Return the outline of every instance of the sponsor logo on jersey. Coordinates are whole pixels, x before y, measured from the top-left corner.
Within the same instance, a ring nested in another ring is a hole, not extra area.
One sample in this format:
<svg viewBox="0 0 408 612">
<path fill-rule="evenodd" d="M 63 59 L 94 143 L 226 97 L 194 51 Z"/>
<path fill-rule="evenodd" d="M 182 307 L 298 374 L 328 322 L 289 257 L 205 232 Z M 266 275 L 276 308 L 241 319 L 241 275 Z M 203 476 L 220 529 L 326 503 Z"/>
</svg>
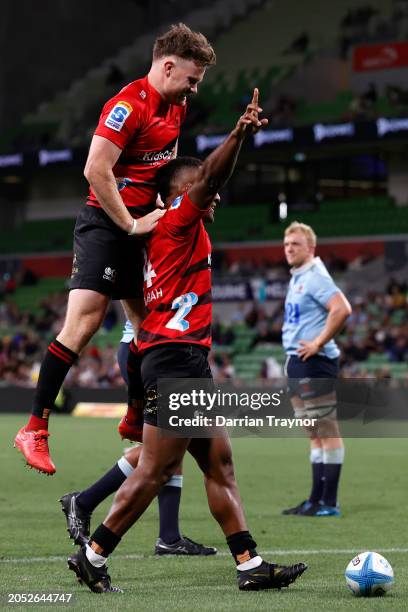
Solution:
<svg viewBox="0 0 408 612">
<path fill-rule="evenodd" d="M 141 90 L 140 94 L 139 94 L 141 98 L 141 99 L 145 100 L 147 96 L 147 94 L 145 90 Z"/>
<path fill-rule="evenodd" d="M 145 164 L 151 166 L 160 165 L 163 161 L 166 162 L 176 157 L 178 137 L 165 144 L 161 150 L 150 151 L 137 155 L 130 155 L 122 154 L 119 159 L 118 164 L 127 166 L 138 164 Z"/>
<path fill-rule="evenodd" d="M 78 273 L 77 257 L 75 253 L 74 254 L 71 273 L 71 278 L 75 276 L 74 275 Z"/>
<path fill-rule="evenodd" d="M 183 195 L 181 195 L 175 198 L 170 206 L 170 208 L 171 210 L 176 209 L 179 207 L 183 198 Z"/>
<path fill-rule="evenodd" d="M 177 137 L 170 142 L 165 144 L 161 150 L 157 151 L 150 151 L 145 153 L 141 156 L 140 161 L 145 163 L 154 165 L 163 161 L 169 161 L 176 156 L 178 138 Z"/>
<path fill-rule="evenodd" d="M 108 266 L 109 267 L 106 267 L 104 271 L 103 278 L 104 279 L 113 283 L 115 281 L 116 275 L 116 270 Z"/>
<path fill-rule="evenodd" d="M 303 293 L 304 289 L 304 285 L 302 284 L 298 285 L 295 285 L 294 290 L 295 293 Z"/>
<path fill-rule="evenodd" d="M 125 122 L 132 112 L 133 110 L 132 106 L 128 102 L 122 101 L 118 101 L 115 105 L 109 114 L 105 121 L 105 125 L 110 128 L 118 132 L 121 130 Z"/>
<path fill-rule="evenodd" d="M 116 179 L 118 190 L 121 191 L 127 186 L 132 183 L 132 179 L 124 177 L 117 177 Z"/>
<path fill-rule="evenodd" d="M 152 164 L 163 161 L 169 161 L 175 157 L 175 147 L 171 148 L 173 149 L 168 149 L 160 151 L 154 151 L 145 153 L 142 157 L 141 161 L 146 162 Z"/>
</svg>

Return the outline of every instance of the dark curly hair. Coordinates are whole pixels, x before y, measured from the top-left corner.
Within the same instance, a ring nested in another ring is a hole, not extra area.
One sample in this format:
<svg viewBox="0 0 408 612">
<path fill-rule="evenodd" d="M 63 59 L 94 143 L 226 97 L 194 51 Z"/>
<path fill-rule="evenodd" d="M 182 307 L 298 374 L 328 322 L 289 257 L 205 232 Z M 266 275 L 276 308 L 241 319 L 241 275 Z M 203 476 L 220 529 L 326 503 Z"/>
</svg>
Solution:
<svg viewBox="0 0 408 612">
<path fill-rule="evenodd" d="M 177 157 L 161 167 L 156 174 L 156 187 L 162 198 L 163 202 L 165 202 L 172 190 L 173 185 L 179 173 L 186 168 L 199 168 L 204 163 L 198 158 L 184 156 L 186 157 Z"/>
</svg>

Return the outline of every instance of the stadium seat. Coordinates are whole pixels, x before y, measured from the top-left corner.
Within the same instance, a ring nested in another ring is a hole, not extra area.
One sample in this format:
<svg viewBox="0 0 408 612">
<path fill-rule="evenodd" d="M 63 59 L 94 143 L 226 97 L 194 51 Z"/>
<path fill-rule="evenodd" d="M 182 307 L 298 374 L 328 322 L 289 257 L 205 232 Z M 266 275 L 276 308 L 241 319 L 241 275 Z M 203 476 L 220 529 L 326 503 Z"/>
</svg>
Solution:
<svg viewBox="0 0 408 612">
<path fill-rule="evenodd" d="M 46 100 L 33 112 L 24 118 L 25 130 L 30 129 L 46 120 L 55 127 L 59 126 L 55 139 L 64 141 L 69 137 L 71 144 L 79 145 L 84 142 L 88 142 L 89 134 L 88 128 L 94 124 L 96 111 L 90 117 L 88 111 L 97 105 L 100 107 L 112 93 L 106 83 L 111 64 L 120 66 L 126 78 L 132 80 L 138 72 L 143 73 L 150 61 L 152 47 L 157 34 L 157 29 L 155 28 L 145 34 L 137 37 L 133 44 L 127 45 L 120 49 L 115 56 L 106 58 L 101 64 L 88 71 L 84 76 L 73 81 L 67 90 L 59 92 L 50 100 Z M 203 8 L 194 8 L 182 18 L 190 27 L 204 32 L 211 39 L 221 31 L 231 27 L 231 24 L 251 11 L 256 10 L 262 4 L 262 0 L 218 0 Z M 170 23 L 160 25 L 160 32 L 170 27 Z"/>
</svg>

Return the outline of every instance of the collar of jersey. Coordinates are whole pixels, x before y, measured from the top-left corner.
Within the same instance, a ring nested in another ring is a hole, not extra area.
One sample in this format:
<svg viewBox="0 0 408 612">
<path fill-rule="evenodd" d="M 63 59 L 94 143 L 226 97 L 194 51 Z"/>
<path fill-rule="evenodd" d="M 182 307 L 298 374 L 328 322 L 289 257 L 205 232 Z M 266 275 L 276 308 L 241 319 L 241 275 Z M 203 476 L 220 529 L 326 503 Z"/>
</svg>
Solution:
<svg viewBox="0 0 408 612">
<path fill-rule="evenodd" d="M 166 104 L 158 90 L 154 88 L 154 87 L 150 82 L 147 75 L 146 75 L 145 79 L 146 85 L 146 89 L 148 89 L 149 93 L 152 97 L 155 103 L 159 106 L 162 104 L 166 105 Z"/>
<path fill-rule="evenodd" d="M 321 258 L 319 257 L 314 257 L 311 261 L 298 268 L 293 267 L 289 270 L 292 275 L 296 275 L 301 274 L 313 267 L 313 266 L 317 264 L 317 265 L 322 264 Z"/>
</svg>

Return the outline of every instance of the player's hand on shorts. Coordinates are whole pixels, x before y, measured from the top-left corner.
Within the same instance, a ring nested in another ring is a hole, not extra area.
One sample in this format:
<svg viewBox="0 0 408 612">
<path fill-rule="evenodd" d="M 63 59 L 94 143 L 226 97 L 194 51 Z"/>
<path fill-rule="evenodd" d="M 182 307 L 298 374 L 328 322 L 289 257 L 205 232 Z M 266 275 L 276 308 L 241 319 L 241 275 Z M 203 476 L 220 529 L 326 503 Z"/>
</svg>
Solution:
<svg viewBox="0 0 408 612">
<path fill-rule="evenodd" d="M 299 343 L 301 346 L 297 351 L 298 357 L 305 361 L 312 356 L 318 353 L 321 349 L 321 347 L 317 340 L 308 341 L 300 340 Z"/>
<path fill-rule="evenodd" d="M 247 134 L 254 134 L 264 127 L 268 126 L 268 118 L 259 119 L 259 114 L 262 110 L 258 103 L 259 97 L 259 90 L 255 87 L 252 99 L 245 112 L 238 121 L 236 129 L 239 136 L 243 137 Z"/>
<path fill-rule="evenodd" d="M 147 234 L 154 230 L 157 224 L 161 217 L 163 217 L 166 212 L 166 210 L 161 209 L 157 208 L 152 212 L 142 217 L 137 220 L 137 226 L 135 234 L 139 236 Z"/>
</svg>

